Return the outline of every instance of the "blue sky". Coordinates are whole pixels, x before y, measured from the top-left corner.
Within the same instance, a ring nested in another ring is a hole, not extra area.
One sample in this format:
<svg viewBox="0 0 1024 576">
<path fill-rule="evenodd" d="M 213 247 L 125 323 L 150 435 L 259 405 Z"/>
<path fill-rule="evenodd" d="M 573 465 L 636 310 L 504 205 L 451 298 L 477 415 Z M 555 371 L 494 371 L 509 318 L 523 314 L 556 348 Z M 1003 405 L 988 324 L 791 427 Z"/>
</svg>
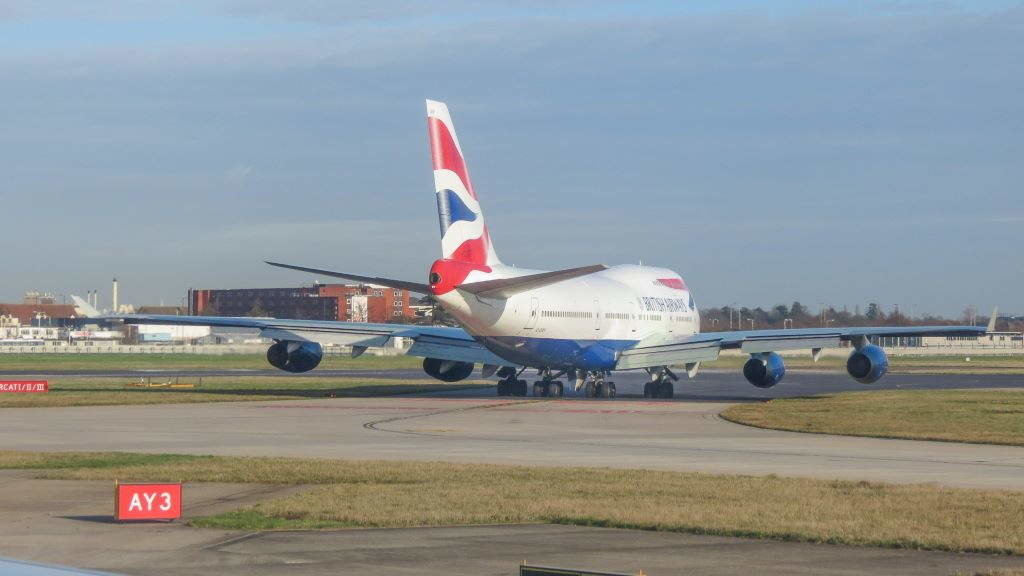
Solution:
<svg viewBox="0 0 1024 576">
<path fill-rule="evenodd" d="M 1015 2 L 585 2 L 357 2 L 241 0 L 195 4 L 152 2 L 14 2 L 0 4 L 0 146 L 5 174 L 0 183 L 6 245 L 0 301 L 18 300 L 24 290 L 109 293 L 109 277 L 121 278 L 123 299 L 133 303 L 180 302 L 186 288 L 289 285 L 313 279 L 262 265 L 268 259 L 419 280 L 440 252 L 422 109 L 425 97 L 448 101 L 499 253 L 506 262 L 540 268 L 639 261 L 671 267 L 684 275 L 699 305 L 768 305 L 795 300 L 851 306 L 875 300 L 890 308 L 957 315 L 967 304 L 1022 311 L 1024 201 L 1020 186 L 1024 172 L 1024 6 Z"/>
</svg>

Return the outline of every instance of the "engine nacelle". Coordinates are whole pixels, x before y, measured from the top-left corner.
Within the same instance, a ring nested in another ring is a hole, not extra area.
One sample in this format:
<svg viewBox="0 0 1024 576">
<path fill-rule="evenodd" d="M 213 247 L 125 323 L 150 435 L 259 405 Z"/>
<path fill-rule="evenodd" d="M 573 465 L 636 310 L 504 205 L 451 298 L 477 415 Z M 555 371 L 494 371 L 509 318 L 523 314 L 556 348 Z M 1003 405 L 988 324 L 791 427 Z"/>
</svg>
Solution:
<svg viewBox="0 0 1024 576">
<path fill-rule="evenodd" d="M 853 352 L 847 360 L 847 370 L 850 376 L 861 383 L 868 384 L 874 383 L 887 373 L 888 361 L 885 351 L 879 346 L 868 344 Z"/>
<path fill-rule="evenodd" d="M 310 371 L 317 367 L 323 358 L 323 347 L 317 342 L 301 341 L 291 341 L 281 340 L 270 346 L 267 352 L 267 360 L 274 367 L 292 373 L 301 373 Z"/>
<path fill-rule="evenodd" d="M 436 379 L 446 382 L 454 382 L 462 380 L 468 377 L 472 374 L 474 367 L 473 363 L 439 359 L 433 358 L 425 358 L 423 362 L 423 370 L 430 376 Z"/>
<path fill-rule="evenodd" d="M 744 376 L 750 383 L 759 388 L 769 388 L 775 385 L 782 380 L 785 374 L 785 367 L 782 357 L 771 351 L 770 353 L 755 354 L 744 364 L 743 371 Z"/>
</svg>

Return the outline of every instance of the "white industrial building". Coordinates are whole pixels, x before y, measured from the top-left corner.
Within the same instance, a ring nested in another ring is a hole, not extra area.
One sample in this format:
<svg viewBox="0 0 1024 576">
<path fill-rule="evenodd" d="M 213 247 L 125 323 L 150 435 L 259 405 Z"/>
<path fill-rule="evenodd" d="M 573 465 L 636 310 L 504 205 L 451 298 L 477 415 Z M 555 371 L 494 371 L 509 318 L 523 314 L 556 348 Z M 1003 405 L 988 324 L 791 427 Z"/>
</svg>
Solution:
<svg viewBox="0 0 1024 576">
<path fill-rule="evenodd" d="M 1001 348 L 1010 349 L 1019 349 L 1024 348 L 1024 332 L 990 332 L 981 336 L 942 336 L 920 337 L 920 347 L 943 348 L 978 348 L 997 349 Z"/>
</svg>

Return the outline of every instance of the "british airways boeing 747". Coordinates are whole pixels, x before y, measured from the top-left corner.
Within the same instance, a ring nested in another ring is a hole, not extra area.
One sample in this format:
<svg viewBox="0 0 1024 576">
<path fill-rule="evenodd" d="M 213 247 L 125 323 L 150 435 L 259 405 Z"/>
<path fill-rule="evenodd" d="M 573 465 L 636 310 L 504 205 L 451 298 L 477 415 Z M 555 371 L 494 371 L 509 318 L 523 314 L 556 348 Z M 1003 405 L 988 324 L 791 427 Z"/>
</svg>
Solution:
<svg viewBox="0 0 1024 576">
<path fill-rule="evenodd" d="M 749 354 L 742 373 L 753 386 L 768 388 L 780 382 L 786 370 L 779 350 L 810 349 L 816 358 L 822 349 L 850 344 L 852 350 L 846 365 L 851 378 L 872 384 L 884 375 L 889 364 L 884 350 L 871 342 L 872 336 L 977 335 L 985 328 L 968 326 L 860 327 L 739 331 L 700 333 L 700 315 L 682 276 L 666 268 L 632 265 L 607 266 L 599 264 L 557 271 L 525 270 L 504 265 L 495 251 L 448 108 L 444 103 L 427 100 L 427 121 L 441 239 L 441 257 L 431 265 L 427 282 L 420 283 L 269 262 L 274 266 L 429 294 L 462 325 L 453 327 L 275 319 L 136 315 L 120 317 L 127 323 L 200 325 L 255 328 L 274 341 L 266 354 L 271 365 L 291 373 L 313 370 L 322 359 L 324 343 L 351 345 L 354 356 L 397 337 L 412 339 L 409 355 L 424 357 L 423 370 L 436 379 L 451 382 L 468 378 L 479 363 L 483 377 L 499 376 L 498 395 L 527 396 L 525 369 L 536 369 L 538 376 L 531 389 L 535 396 L 562 397 L 566 392 L 563 378 L 584 396 L 614 397 L 615 388 L 609 377 L 615 370 L 644 370 L 651 376 L 643 391 L 646 397 L 671 398 L 678 377 L 671 367 L 681 366 L 693 378 L 701 363 L 716 360 L 723 349 L 737 349 Z"/>
</svg>

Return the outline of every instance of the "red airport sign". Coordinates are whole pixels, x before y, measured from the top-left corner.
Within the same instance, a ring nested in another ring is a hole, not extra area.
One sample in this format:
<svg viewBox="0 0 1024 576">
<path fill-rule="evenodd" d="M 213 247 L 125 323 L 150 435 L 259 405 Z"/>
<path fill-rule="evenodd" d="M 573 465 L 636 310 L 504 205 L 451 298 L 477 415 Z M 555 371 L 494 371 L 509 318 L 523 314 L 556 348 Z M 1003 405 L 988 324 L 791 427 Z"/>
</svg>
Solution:
<svg viewBox="0 0 1024 576">
<path fill-rule="evenodd" d="M 136 484 L 117 484 L 115 488 L 115 520 L 119 521 L 130 520 L 173 520 L 181 517 L 182 505 L 182 484 L 134 483 Z"/>
<path fill-rule="evenodd" d="M 0 393 L 44 393 L 49 391 L 48 381 L 27 381 L 5 380 L 0 380 Z"/>
</svg>

